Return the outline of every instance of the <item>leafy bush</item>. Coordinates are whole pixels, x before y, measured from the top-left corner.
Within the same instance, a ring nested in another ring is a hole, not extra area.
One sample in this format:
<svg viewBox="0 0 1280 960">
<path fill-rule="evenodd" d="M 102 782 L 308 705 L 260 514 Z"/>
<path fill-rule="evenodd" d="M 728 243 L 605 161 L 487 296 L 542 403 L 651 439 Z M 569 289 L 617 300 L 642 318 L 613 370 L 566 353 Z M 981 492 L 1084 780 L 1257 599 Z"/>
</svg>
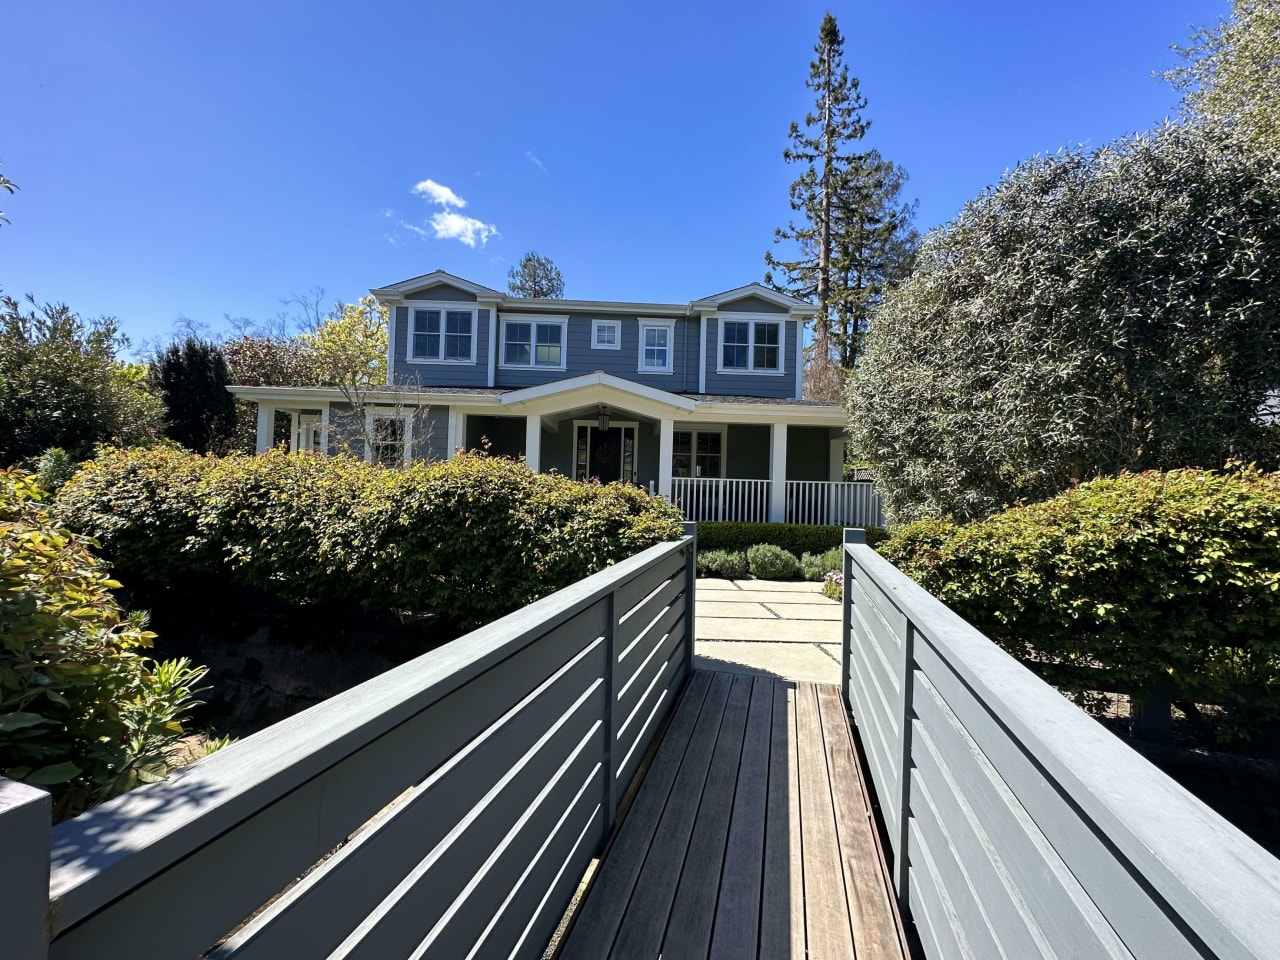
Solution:
<svg viewBox="0 0 1280 960">
<path fill-rule="evenodd" d="M 746 554 L 752 575 L 758 579 L 775 580 L 788 580 L 801 578 L 800 562 L 793 553 L 771 544 L 758 544 L 747 549 Z"/>
<path fill-rule="evenodd" d="M 843 596 L 844 576 L 842 571 L 836 571 L 834 570 L 829 572 L 824 576 L 821 591 L 825 597 L 838 601 L 843 601 Z"/>
<path fill-rule="evenodd" d="M 821 553 L 842 545 L 844 528 L 837 526 L 803 525 L 798 524 L 710 521 L 698 523 L 698 541 L 700 549 L 744 550 L 757 544 L 771 544 L 782 548 L 798 556 L 804 553 Z M 868 542 L 873 545 L 887 538 L 888 533 L 880 528 L 867 528 Z"/>
<path fill-rule="evenodd" d="M 1247 155 L 1206 125 L 1169 125 L 1092 151 L 1069 149 L 1021 163 L 922 243 L 912 277 L 885 296 L 849 392 L 851 446 L 871 463 L 894 524 L 929 516 L 981 519 L 1018 500 L 1035 501 L 1054 496 L 1078 480 L 1136 470 L 1222 466 L 1230 457 L 1277 465 L 1277 428 L 1257 415 L 1280 370 L 1280 190 L 1274 158 Z"/>
<path fill-rule="evenodd" d="M 680 516 L 672 506 L 631 486 L 578 483 L 560 475 L 535 473 L 516 461 L 468 453 L 438 464 L 416 463 L 403 470 L 389 470 L 350 458 L 272 453 L 261 456 L 204 457 L 170 450 L 113 451 L 90 462 L 59 493 L 55 510 L 68 525 L 98 538 L 124 576 L 159 585 L 186 575 L 223 577 L 235 584 L 261 589 L 291 603 L 358 602 L 372 608 L 434 614 L 463 628 L 487 622 L 651 545 L 680 536 Z"/>
<path fill-rule="evenodd" d="M 31 464 L 37 485 L 47 493 L 54 493 L 77 471 L 78 463 L 61 447 L 51 447 L 42 454 Z"/>
<path fill-rule="evenodd" d="M 697 559 L 698 574 L 701 576 L 718 577 L 729 579 L 746 579 L 750 574 L 749 564 L 745 552 L 736 551 L 712 550 L 699 552 Z"/>
<path fill-rule="evenodd" d="M 1045 502 L 1011 508 L 987 520 L 961 525 L 930 519 L 903 527 L 880 549 L 884 555 L 1015 656 L 1048 663 L 1103 668 L 1106 680 L 1143 701 L 1161 681 L 1170 681 L 1189 702 L 1232 704 L 1240 684 L 1264 691 L 1251 706 L 1266 715 L 1280 715 L 1280 475 L 1246 467 L 1217 472 L 1187 469 L 1095 480 Z M 1045 675 L 1087 704 L 1088 677 L 1077 670 Z"/>
<path fill-rule="evenodd" d="M 820 554 L 805 553 L 801 556 L 800 561 L 803 579 L 809 581 L 818 582 L 823 580 L 827 573 L 836 570 L 843 571 L 843 547 L 835 547 Z"/>
<path fill-rule="evenodd" d="M 165 751 L 183 734 L 182 717 L 195 703 L 194 688 L 206 671 L 184 659 L 157 663 L 141 654 L 153 639 L 142 613 L 125 614 L 109 592 L 120 585 L 108 577 L 105 565 L 76 536 L 54 524 L 38 501 L 41 492 L 33 479 L 7 470 L 0 473 L 0 775 L 51 789 L 58 817 L 64 817 L 130 789 L 139 782 L 162 779 L 166 774 Z"/>
</svg>

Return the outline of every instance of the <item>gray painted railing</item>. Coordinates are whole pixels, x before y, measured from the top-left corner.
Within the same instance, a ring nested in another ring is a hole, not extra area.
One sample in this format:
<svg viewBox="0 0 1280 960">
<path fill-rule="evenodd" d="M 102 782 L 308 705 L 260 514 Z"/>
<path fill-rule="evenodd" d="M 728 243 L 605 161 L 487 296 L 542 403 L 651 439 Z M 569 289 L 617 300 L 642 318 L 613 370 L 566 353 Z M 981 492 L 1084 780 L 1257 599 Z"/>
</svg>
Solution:
<svg viewBox="0 0 1280 960">
<path fill-rule="evenodd" d="M 929 960 L 1004 958 L 1275 958 L 1280 956 L 1280 862 L 1091 719 L 867 546 L 859 529 L 846 531 L 842 689 L 860 734 L 892 849 L 893 879 L 899 899 L 910 910 Z"/>
<path fill-rule="evenodd" d="M 50 829 L 47 793 L 0 779 L 0 952 L 6 960 L 194 957 L 209 949 L 216 958 L 347 957 L 538 957 L 612 827 L 619 803 L 692 668 L 694 556 L 693 526 L 681 541 L 659 545 L 187 767 L 164 782 L 141 788 Z"/>
</svg>

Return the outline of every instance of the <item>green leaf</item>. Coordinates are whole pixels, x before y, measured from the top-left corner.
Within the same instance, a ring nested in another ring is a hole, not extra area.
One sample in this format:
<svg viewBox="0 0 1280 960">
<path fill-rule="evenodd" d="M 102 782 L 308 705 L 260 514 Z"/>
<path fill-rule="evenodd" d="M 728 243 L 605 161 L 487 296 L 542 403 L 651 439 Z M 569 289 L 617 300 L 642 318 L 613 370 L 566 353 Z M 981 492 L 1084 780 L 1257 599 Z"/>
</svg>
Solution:
<svg viewBox="0 0 1280 960">
<path fill-rule="evenodd" d="M 0 715 L 0 732 L 8 732 L 33 726 L 46 722 L 46 718 L 38 714 L 27 712 L 13 712 L 6 714 Z"/>
<path fill-rule="evenodd" d="M 69 761 L 41 768 L 28 775 L 23 781 L 29 784 L 36 785 L 54 785 L 64 783 L 72 779 L 81 772 L 81 768 Z"/>
</svg>

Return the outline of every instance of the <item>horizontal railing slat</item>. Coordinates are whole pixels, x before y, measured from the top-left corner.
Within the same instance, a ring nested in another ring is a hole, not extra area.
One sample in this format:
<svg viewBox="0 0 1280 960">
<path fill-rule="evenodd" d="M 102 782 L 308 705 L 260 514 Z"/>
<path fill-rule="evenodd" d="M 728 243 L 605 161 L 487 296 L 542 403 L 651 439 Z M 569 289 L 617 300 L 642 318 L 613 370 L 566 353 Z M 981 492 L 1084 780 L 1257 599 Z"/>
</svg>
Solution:
<svg viewBox="0 0 1280 960">
<path fill-rule="evenodd" d="M 618 624 L 616 642 L 620 663 L 624 665 L 624 672 L 631 673 L 628 663 L 637 659 L 631 655 L 633 645 L 637 644 L 646 630 L 655 619 L 668 613 L 673 603 L 688 590 L 681 570 L 660 586 L 629 612 L 626 618 Z"/>
<path fill-rule="evenodd" d="M 684 558 L 677 554 L 670 556 L 655 564 L 649 569 L 619 586 L 617 593 L 617 611 L 623 626 L 631 620 L 633 611 L 656 590 L 660 588 L 666 581 L 679 578 L 684 569 Z"/>
<path fill-rule="evenodd" d="M 958 955 L 943 926 L 982 936 L 971 911 L 985 915 L 995 939 L 1025 953 L 1017 925 L 1031 922 L 1055 953 L 1078 946 L 1085 956 L 1268 958 L 1280 938 L 1280 863 L 1103 728 L 864 544 L 850 541 L 845 548 L 852 564 L 845 692 L 866 741 L 873 777 L 891 833 L 909 838 L 895 870 L 900 895 L 909 896 L 930 959 Z M 884 641 L 868 608 L 899 615 L 884 620 L 908 645 L 901 649 L 910 662 L 892 672 L 902 685 L 894 704 L 876 696 Z M 881 764 L 883 726 L 876 713 L 919 718 L 900 729 L 906 766 Z M 948 900 L 947 885 L 963 900 L 959 877 L 983 879 L 969 888 L 977 898 L 960 917 Z M 923 822 L 927 806 L 938 818 L 938 824 Z M 898 831 L 903 810 L 910 812 L 906 831 Z"/>
<path fill-rule="evenodd" d="M 270 960 L 291 950 L 305 956 L 327 956 L 396 885 L 445 835 L 449 825 L 460 821 L 491 788 L 500 775 L 522 760 L 544 732 L 563 715 L 565 704 L 580 703 L 599 681 L 604 665 L 603 641 L 598 638 L 410 793 L 392 811 L 332 857 L 237 934 L 212 956 L 240 960 Z M 483 682 L 487 674 L 463 689 L 475 700 L 490 701 L 490 694 Z"/>
</svg>

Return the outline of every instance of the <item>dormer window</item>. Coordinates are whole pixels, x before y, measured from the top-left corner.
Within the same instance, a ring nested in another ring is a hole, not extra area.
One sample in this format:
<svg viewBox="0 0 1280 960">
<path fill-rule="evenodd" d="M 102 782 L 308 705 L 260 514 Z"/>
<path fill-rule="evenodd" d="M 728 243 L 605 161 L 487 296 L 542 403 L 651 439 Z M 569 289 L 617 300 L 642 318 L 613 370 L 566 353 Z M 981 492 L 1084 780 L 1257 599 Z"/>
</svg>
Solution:
<svg viewBox="0 0 1280 960">
<path fill-rule="evenodd" d="M 782 343 L 782 321 L 747 318 L 721 318 L 720 372 L 737 372 L 782 373 L 784 364 L 784 353 Z"/>
<path fill-rule="evenodd" d="M 409 359 L 414 361 L 448 363 L 474 363 L 476 308 L 450 305 L 411 308 L 411 334 L 409 348 Z"/>
</svg>

